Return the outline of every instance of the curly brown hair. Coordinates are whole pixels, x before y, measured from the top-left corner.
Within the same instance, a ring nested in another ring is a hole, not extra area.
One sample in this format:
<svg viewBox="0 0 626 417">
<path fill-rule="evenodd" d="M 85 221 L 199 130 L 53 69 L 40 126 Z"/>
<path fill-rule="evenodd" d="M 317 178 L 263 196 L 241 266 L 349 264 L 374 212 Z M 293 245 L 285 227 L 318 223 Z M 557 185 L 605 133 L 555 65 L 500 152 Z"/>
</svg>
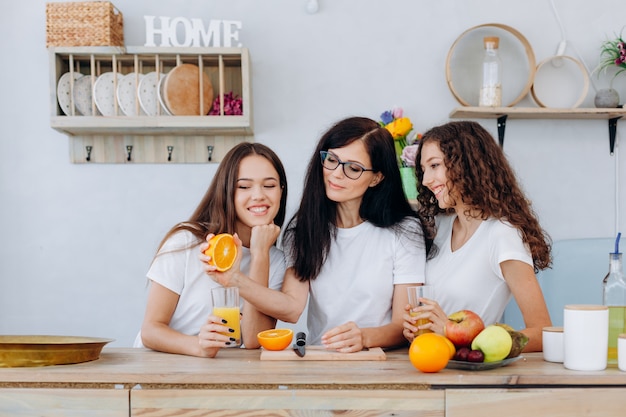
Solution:
<svg viewBox="0 0 626 417">
<path fill-rule="evenodd" d="M 479 123 L 467 121 L 456 121 L 432 128 L 423 135 L 417 155 L 416 161 L 420 162 L 423 145 L 430 142 L 437 143 L 444 156 L 444 162 L 447 172 L 449 194 L 460 196 L 463 203 L 468 206 L 465 215 L 483 219 L 494 218 L 508 222 L 520 231 L 523 240 L 528 246 L 532 255 L 535 272 L 549 268 L 552 262 L 551 251 L 551 240 L 547 233 L 542 229 L 529 201 L 522 192 L 515 175 L 502 150 L 491 135 Z M 417 162 L 416 171 L 418 182 L 418 211 L 429 236 L 434 237 L 435 231 L 435 214 L 454 211 L 441 209 L 433 193 L 422 184 L 424 171 Z"/>
</svg>

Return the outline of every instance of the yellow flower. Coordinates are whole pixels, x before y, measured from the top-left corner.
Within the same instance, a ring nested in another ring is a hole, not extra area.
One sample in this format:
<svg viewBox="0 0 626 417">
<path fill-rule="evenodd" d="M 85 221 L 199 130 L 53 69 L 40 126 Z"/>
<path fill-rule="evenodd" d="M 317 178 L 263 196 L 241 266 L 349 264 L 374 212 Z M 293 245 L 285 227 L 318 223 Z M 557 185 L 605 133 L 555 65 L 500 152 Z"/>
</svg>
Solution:
<svg viewBox="0 0 626 417">
<path fill-rule="evenodd" d="M 408 133 L 412 130 L 413 126 L 409 118 L 405 117 L 395 119 L 384 127 L 391 133 L 392 137 L 396 140 L 403 138 L 405 138 Z"/>
</svg>

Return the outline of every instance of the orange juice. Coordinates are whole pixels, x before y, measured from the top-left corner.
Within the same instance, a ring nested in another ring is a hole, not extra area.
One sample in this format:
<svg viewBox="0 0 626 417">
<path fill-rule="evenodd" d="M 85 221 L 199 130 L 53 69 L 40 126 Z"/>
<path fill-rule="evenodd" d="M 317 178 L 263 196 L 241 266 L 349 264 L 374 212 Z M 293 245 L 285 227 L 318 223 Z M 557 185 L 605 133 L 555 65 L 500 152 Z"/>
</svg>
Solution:
<svg viewBox="0 0 626 417">
<path fill-rule="evenodd" d="M 416 336 L 426 333 L 433 333 L 433 331 L 429 329 L 421 329 L 413 333 Z M 426 324 L 430 322 L 428 319 L 420 319 L 416 321 L 415 325 L 419 327 Z M 411 317 L 414 317 L 418 315 L 418 313 L 413 311 L 409 311 L 411 312 L 409 313 Z"/>
<path fill-rule="evenodd" d="M 221 318 L 227 321 L 225 325 L 233 329 L 235 333 L 221 333 L 227 336 L 236 339 L 235 345 L 241 345 L 240 315 L 240 307 L 213 307 L 213 315 Z"/>
</svg>

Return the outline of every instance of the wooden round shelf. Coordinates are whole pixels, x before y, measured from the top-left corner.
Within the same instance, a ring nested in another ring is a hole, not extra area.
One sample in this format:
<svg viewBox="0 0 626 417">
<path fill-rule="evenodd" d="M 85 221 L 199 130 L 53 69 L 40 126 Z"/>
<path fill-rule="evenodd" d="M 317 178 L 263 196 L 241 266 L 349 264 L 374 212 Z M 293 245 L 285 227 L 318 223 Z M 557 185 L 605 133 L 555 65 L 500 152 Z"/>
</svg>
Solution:
<svg viewBox="0 0 626 417">
<path fill-rule="evenodd" d="M 502 101 L 504 107 L 514 106 L 528 94 L 534 79 L 536 62 L 534 53 L 527 39 L 517 30 L 507 25 L 496 23 L 477 25 L 465 31 L 454 42 L 446 58 L 446 80 L 453 95 L 458 102 L 465 106 L 477 106 L 481 81 L 482 67 L 482 60 L 484 55 L 483 38 L 487 36 L 499 36 L 499 52 L 503 65 L 502 87 L 503 92 Z"/>
</svg>

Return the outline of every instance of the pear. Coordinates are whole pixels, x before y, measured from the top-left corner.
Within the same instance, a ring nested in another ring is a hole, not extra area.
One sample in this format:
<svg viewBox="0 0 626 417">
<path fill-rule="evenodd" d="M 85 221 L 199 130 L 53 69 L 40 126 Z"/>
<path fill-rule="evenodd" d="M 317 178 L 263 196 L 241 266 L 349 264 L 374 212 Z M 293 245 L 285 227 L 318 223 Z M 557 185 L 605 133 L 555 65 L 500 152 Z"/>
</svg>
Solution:
<svg viewBox="0 0 626 417">
<path fill-rule="evenodd" d="M 511 358 L 519 356 L 526 345 L 528 344 L 529 340 L 528 336 L 520 332 L 515 330 L 510 326 L 506 324 L 502 323 L 496 323 L 496 325 L 502 327 L 508 331 L 512 338 L 512 346 L 511 350 L 509 354 L 506 358 Z"/>
<path fill-rule="evenodd" d="M 488 326 L 476 336 L 472 342 L 471 347 L 472 350 L 479 350 L 483 352 L 484 356 L 484 362 L 496 362 L 505 359 L 510 353 L 513 343 L 512 337 L 507 330 L 500 326 L 494 324 Z"/>
</svg>

